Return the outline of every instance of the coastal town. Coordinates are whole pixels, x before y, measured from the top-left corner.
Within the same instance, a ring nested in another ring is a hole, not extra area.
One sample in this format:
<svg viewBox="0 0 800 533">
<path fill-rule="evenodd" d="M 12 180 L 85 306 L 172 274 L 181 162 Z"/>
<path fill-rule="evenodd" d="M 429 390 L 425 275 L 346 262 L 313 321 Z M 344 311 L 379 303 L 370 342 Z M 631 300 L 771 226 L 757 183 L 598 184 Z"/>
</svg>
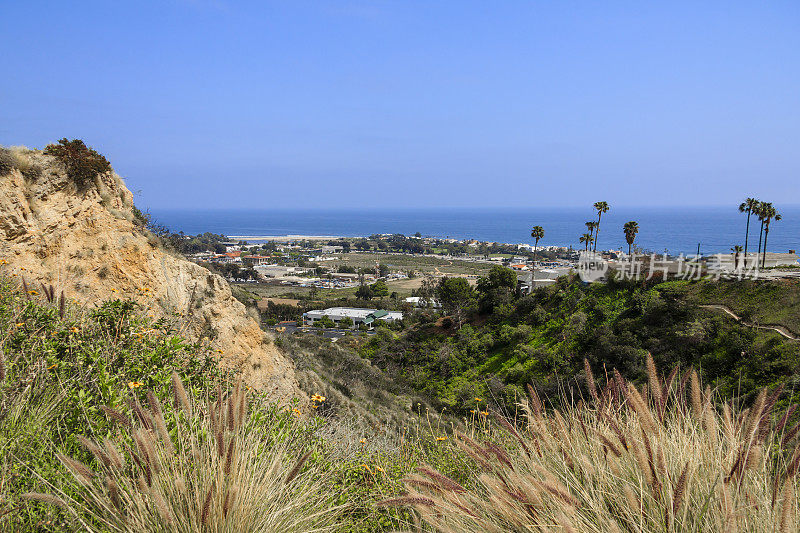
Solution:
<svg viewBox="0 0 800 533">
<path fill-rule="evenodd" d="M 187 254 L 190 259 L 220 273 L 232 283 L 244 300 L 258 308 L 268 326 L 280 332 L 325 328 L 333 340 L 341 336 L 334 330 L 370 332 L 379 324 L 389 325 L 404 318 L 402 313 L 425 307 L 435 309 L 441 306 L 429 288 L 445 277 L 463 278 L 473 287 L 495 267 L 501 266 L 515 272 L 518 294 L 526 294 L 538 288 L 553 285 L 561 276 L 580 275 L 586 281 L 604 281 L 607 269 L 622 277 L 639 276 L 646 280 L 655 275 L 689 278 L 703 276 L 753 275 L 752 265 L 759 264 L 758 275 L 772 279 L 800 277 L 796 251 L 760 253 L 758 262 L 751 252 L 746 259 L 741 253 L 686 257 L 649 254 L 642 250 L 601 250 L 592 256 L 603 264 L 604 272 L 589 279 L 585 275 L 583 260 L 589 250 L 577 250 L 572 247 L 490 242 L 392 234 L 376 234 L 366 238 L 318 237 L 238 237 L 215 236 L 204 249 Z M 749 273 L 741 267 L 751 264 Z"/>
</svg>

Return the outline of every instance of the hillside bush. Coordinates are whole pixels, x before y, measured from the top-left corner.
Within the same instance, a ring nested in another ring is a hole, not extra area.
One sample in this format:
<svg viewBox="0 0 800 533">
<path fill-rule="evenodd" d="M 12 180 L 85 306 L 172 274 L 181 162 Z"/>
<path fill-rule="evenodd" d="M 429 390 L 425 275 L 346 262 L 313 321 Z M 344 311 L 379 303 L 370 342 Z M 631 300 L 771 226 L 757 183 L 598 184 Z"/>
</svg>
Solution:
<svg viewBox="0 0 800 533">
<path fill-rule="evenodd" d="M 55 156 L 64 166 L 68 175 L 80 188 L 92 182 L 97 175 L 111 171 L 111 164 L 105 157 L 93 149 L 86 146 L 82 140 L 76 139 L 70 140 L 63 138 L 55 144 L 48 144 L 44 151 L 45 154 Z"/>
<path fill-rule="evenodd" d="M 55 456 L 56 451 L 87 458 L 76 437 L 91 428 L 93 437 L 99 439 L 113 436 L 116 430 L 103 413 L 102 406 L 119 409 L 146 387 L 150 387 L 161 401 L 169 397 L 169 377 L 173 369 L 179 373 L 190 393 L 195 395 L 221 376 L 215 360 L 204 346 L 186 341 L 175 333 L 179 323 L 176 317 L 150 318 L 138 304 L 124 297 L 106 302 L 94 310 L 80 310 L 52 286 L 31 286 L 14 272 L 7 276 L 0 274 L 0 530 L 40 530 L 45 522 L 48 529 L 66 527 L 70 521 L 62 510 L 24 501 L 19 496 L 25 492 L 46 491 L 65 482 L 63 471 Z M 66 495 L 75 492 L 67 486 Z"/>
</svg>

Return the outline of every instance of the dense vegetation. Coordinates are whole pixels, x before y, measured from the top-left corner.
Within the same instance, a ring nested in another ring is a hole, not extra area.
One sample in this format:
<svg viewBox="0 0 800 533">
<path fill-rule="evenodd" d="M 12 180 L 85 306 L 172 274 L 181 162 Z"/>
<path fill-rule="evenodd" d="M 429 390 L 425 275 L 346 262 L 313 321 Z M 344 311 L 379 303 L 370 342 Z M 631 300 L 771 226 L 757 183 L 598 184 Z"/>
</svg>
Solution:
<svg viewBox="0 0 800 533">
<path fill-rule="evenodd" d="M 596 371 L 604 374 L 614 367 L 631 380 L 643 379 L 645 355 L 650 352 L 658 364 L 697 368 L 704 380 L 717 389 L 723 398 L 752 393 L 761 387 L 795 381 L 800 363 L 800 345 L 771 332 L 749 328 L 714 310 L 701 308 L 698 304 L 712 301 L 711 293 L 754 291 L 760 299 L 764 291 L 794 293 L 781 297 L 785 302 L 797 297 L 797 287 L 760 282 L 761 286 L 742 286 L 735 282 L 614 282 L 587 285 L 576 279 L 561 278 L 554 286 L 535 290 L 532 294 L 518 298 L 499 266 L 495 273 L 481 280 L 474 295 L 462 286 L 454 299 L 441 290 L 453 281 L 443 281 L 437 293 L 452 319 L 440 319 L 424 312 L 415 315 L 402 333 L 382 332 L 361 348 L 359 352 L 385 371 L 432 398 L 438 407 L 468 411 L 473 397 L 488 397 L 510 408 L 523 393 L 526 384 L 533 383 L 548 395 L 555 395 L 561 386 L 574 386 L 582 374 L 584 356 Z M 459 328 L 464 311 L 479 309 Z M 794 309 L 783 310 L 783 315 L 797 312 L 796 303 Z"/>
<path fill-rule="evenodd" d="M 658 374 L 651 357 L 647 359 L 648 383 L 638 388 L 617 373 L 599 390 L 591 371 L 587 370 L 588 397 L 584 403 L 563 395 L 558 409 L 547 409 L 533 388 L 521 405 L 524 424 L 515 427 L 498 417 L 499 425 L 517 442 L 504 446 L 491 439 L 482 442 L 465 435 L 458 439 L 459 448 L 479 464 L 479 484 L 466 487 L 442 473 L 428 468 L 404 480 L 409 494 L 381 502 L 387 506 L 412 506 L 427 525 L 439 531 L 479 532 L 492 531 L 638 532 L 741 531 L 789 533 L 797 530 L 799 446 L 795 440 L 800 426 L 788 424 L 788 412 L 774 408 L 782 390 L 762 390 L 750 409 L 740 412 L 725 403 L 720 409 L 710 388 L 704 389 L 694 370 L 681 375 L 674 370 L 667 378 Z"/>
<path fill-rule="evenodd" d="M 313 526 L 319 530 L 368 531 L 409 527 L 409 511 L 375 508 L 375 501 L 401 493 L 400 480 L 420 464 L 430 464 L 467 483 L 472 460 L 459 456 L 443 437 L 446 428 L 422 415 L 404 417 L 405 431 L 353 421 L 348 412 L 331 409 L 329 399 L 317 394 L 310 416 L 308 406 L 267 403 L 260 395 L 239 385 L 232 375 L 219 372 L 214 356 L 201 344 L 188 342 L 178 334 L 183 319 L 177 316 L 154 318 L 128 299 L 111 300 L 90 311 L 77 308 L 50 287 L 32 288 L 17 277 L 0 276 L 0 531 L 69 531 L 80 529 L 107 531 L 174 531 L 176 523 L 203 525 L 214 530 L 303 530 Z M 230 398 L 236 398 L 236 423 L 228 419 Z M 305 384 L 327 391 L 322 382 L 308 377 Z M 223 428 L 222 448 L 213 428 Z M 193 442 L 202 460 L 192 453 Z"/>
<path fill-rule="evenodd" d="M 628 374 L 647 373 L 651 384 L 648 393 L 623 382 L 622 376 L 596 379 L 605 389 L 599 392 L 581 360 L 581 384 L 589 410 L 567 397 L 531 395 L 526 417 L 510 421 L 492 412 L 483 396 L 460 397 L 452 408 L 465 416 L 441 415 L 426 407 L 424 397 L 357 355 L 364 352 L 377 361 L 393 342 L 406 357 L 413 346 L 437 351 L 439 365 L 418 365 L 446 390 L 460 381 L 444 382 L 446 366 L 482 337 L 500 335 L 495 356 L 509 358 L 537 338 L 571 343 L 576 349 L 597 347 L 592 359 L 603 353 L 588 337 L 549 335 L 550 320 L 570 324 L 565 310 L 601 310 L 625 293 L 630 298 L 603 315 L 608 335 L 622 342 L 630 333 L 614 327 L 638 303 L 674 298 L 673 324 L 685 323 L 685 287 L 671 283 L 652 287 L 582 286 L 564 279 L 557 288 L 521 298 L 503 288 L 507 275 L 493 279 L 484 280 L 475 296 L 478 308 L 459 329 L 423 319 L 403 333 L 382 328 L 374 338 L 352 336 L 335 345 L 312 336 L 277 340 L 298 364 L 298 376 L 306 390 L 313 390 L 311 415 L 302 415 L 301 406 L 274 405 L 219 371 L 203 345 L 188 343 L 177 334 L 181 317 L 152 318 L 129 300 L 111 300 L 93 310 L 77 310 L 50 287 L 31 288 L 17 279 L 0 278 L 0 451 L 0 527 L 11 530 L 165 531 L 211 529 L 362 531 L 409 529 L 421 518 L 430 526 L 466 530 L 513 530 L 525 514 L 542 525 L 557 523 L 583 530 L 591 523 L 602 529 L 613 517 L 619 527 L 638 522 L 642 531 L 719 528 L 736 521 L 742 527 L 790 531 L 795 525 L 798 452 L 792 448 L 799 428 L 780 409 L 792 395 L 781 391 L 759 394 L 751 411 L 740 413 L 736 403 L 719 412 L 692 372 L 660 378 L 649 359 L 620 368 Z M 534 380 L 552 390 L 551 367 L 532 365 Z M 640 312 L 628 317 L 653 322 L 655 313 Z M 568 357 L 556 371 L 565 373 L 578 357 Z M 663 324 L 635 341 L 646 345 Z M 445 403 L 438 389 L 417 387 Z M 621 509 L 626 511 L 598 516 L 594 509 Z M 506 373 L 504 387 L 517 385 Z M 395 372 L 406 375 L 397 358 Z"/>
<path fill-rule="evenodd" d="M 126 402 L 138 396 L 138 390 L 151 389 L 163 400 L 167 398 L 170 372 L 175 369 L 191 391 L 204 390 L 217 375 L 216 365 L 202 346 L 186 342 L 176 334 L 176 323 L 168 318 L 156 319 L 148 317 L 131 301 L 121 300 L 109 301 L 93 311 L 81 313 L 49 287 L 14 289 L 14 283 L 0 276 L 0 441 L 0 470 L 2 474 L 0 522 L 7 529 L 36 529 L 44 523 L 53 526 L 64 524 L 65 516 L 49 508 L 21 503 L 18 495 L 30 491 L 45 491 L 62 483 L 60 464 L 54 455 L 56 450 L 86 458 L 75 437 L 81 433 L 102 439 L 116 432 L 102 410 L 104 406 L 127 409 Z"/>
</svg>

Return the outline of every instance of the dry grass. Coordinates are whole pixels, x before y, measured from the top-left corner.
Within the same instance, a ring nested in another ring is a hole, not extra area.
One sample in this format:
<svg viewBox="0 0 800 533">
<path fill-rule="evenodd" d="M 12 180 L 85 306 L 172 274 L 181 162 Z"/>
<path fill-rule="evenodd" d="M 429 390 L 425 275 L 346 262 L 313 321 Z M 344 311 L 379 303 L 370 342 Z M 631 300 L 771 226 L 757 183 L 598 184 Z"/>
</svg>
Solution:
<svg viewBox="0 0 800 533">
<path fill-rule="evenodd" d="M 309 448 L 290 418 L 275 415 L 277 407 L 258 404 L 250 410 L 247 391 L 240 384 L 226 395 L 220 388 L 206 405 L 193 404 L 177 375 L 173 375 L 175 410 L 165 410 L 153 393 L 147 393 L 145 406 L 134 400 L 130 402 L 130 416 L 107 408 L 103 411 L 117 423 L 123 436 L 116 442 L 106 439 L 102 443 L 80 438 L 81 444 L 95 457 L 96 469 L 68 457 L 59 457 L 81 488 L 82 497 L 65 503 L 83 528 L 90 531 L 144 532 L 159 531 L 263 531 L 330 531 L 345 510 L 334 504 L 328 474 L 307 461 L 315 451 Z M 47 501 L 45 496 L 33 494 L 26 497 Z"/>
<path fill-rule="evenodd" d="M 717 407 L 708 388 L 704 389 L 693 371 L 680 378 L 675 371 L 665 379 L 657 373 L 651 361 L 647 362 L 649 385 L 639 390 L 616 374 L 600 392 L 591 376 L 587 380 L 593 401 L 589 404 L 564 400 L 562 410 L 544 411 L 534 390 L 522 406 L 525 419 L 516 427 L 497 416 L 507 438 L 505 447 L 460 435 L 457 444 L 481 469 L 476 486 L 468 490 L 430 468 L 406 479 L 407 496 L 384 501 L 385 506 L 409 506 L 416 510 L 423 522 L 437 530 L 466 532 L 517 531 L 643 532 L 658 531 L 798 531 L 797 475 L 800 453 L 796 440 L 798 426 L 787 425 L 788 413 L 772 412 L 781 391 L 763 391 L 751 407 L 739 413 L 728 405 Z"/>
</svg>

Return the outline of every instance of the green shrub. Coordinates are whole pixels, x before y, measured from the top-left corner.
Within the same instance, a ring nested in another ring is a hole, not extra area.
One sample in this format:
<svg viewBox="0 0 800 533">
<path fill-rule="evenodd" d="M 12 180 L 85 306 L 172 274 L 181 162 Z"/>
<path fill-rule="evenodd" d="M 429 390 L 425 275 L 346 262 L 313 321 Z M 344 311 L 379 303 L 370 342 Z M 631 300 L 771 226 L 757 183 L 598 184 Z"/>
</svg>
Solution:
<svg viewBox="0 0 800 533">
<path fill-rule="evenodd" d="M 86 186 L 98 175 L 111 171 L 111 164 L 105 157 L 91 148 L 87 147 L 83 141 L 78 139 L 69 140 L 62 138 L 55 144 L 48 144 L 43 153 L 55 156 L 65 167 L 68 175 L 80 187 Z"/>
<path fill-rule="evenodd" d="M 40 492 L 64 485 L 63 471 L 55 457 L 55 451 L 82 456 L 76 436 L 91 428 L 94 437 L 100 439 L 115 434 L 116 429 L 103 414 L 102 407 L 122 408 L 145 387 L 150 387 L 161 401 L 168 399 L 171 369 L 176 369 L 194 396 L 220 377 L 215 360 L 204 346 L 186 341 L 175 333 L 180 323 L 169 318 L 151 319 L 133 302 L 126 300 L 108 301 L 95 310 L 81 312 L 50 287 L 20 289 L 0 274 L 0 395 L 0 530 L 18 531 L 46 529 L 68 529 L 69 518 L 59 509 L 20 500 L 20 494 L 31 491 Z M 64 489 L 68 497 L 75 492 L 68 485 Z"/>
</svg>

